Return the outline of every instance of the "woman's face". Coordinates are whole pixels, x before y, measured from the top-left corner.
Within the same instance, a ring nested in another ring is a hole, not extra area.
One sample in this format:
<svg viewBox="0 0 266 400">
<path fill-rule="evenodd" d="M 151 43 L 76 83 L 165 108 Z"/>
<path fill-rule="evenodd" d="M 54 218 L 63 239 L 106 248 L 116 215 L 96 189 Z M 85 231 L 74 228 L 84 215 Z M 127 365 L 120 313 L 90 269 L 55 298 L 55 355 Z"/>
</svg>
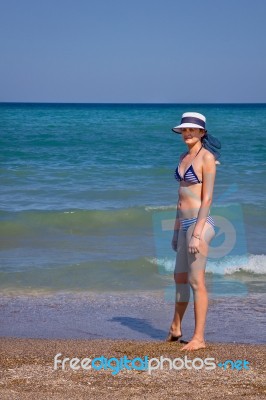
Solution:
<svg viewBox="0 0 266 400">
<path fill-rule="evenodd" d="M 197 128 L 182 128 L 181 130 L 183 139 L 185 143 L 190 144 L 194 144 L 199 141 L 200 141 L 202 136 L 204 136 L 204 130 Z"/>
</svg>

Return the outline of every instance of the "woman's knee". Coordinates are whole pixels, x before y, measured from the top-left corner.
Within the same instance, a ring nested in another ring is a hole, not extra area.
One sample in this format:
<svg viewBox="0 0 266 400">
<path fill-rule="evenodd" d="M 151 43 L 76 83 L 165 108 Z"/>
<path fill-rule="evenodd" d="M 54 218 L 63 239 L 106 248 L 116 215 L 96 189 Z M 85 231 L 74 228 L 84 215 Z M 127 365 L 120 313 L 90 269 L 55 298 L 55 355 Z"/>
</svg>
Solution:
<svg viewBox="0 0 266 400">
<path fill-rule="evenodd" d="M 189 282 L 188 278 L 188 274 L 187 272 L 183 272 L 181 273 L 174 273 L 174 279 L 177 284 L 184 284 Z"/>
<path fill-rule="evenodd" d="M 205 280 L 199 278 L 198 279 L 194 277 L 190 277 L 189 279 L 189 283 L 193 291 L 206 290 Z"/>
</svg>

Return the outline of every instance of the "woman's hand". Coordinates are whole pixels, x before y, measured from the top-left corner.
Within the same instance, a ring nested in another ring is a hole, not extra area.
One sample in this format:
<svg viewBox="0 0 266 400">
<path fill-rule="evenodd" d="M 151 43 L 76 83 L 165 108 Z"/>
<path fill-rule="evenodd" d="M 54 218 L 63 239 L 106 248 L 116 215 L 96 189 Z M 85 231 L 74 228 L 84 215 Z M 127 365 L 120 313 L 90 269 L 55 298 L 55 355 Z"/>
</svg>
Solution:
<svg viewBox="0 0 266 400">
<path fill-rule="evenodd" d="M 178 231 L 174 231 L 174 232 L 171 244 L 172 245 L 172 249 L 176 252 L 177 251 L 178 235 Z"/>
<path fill-rule="evenodd" d="M 199 253 L 199 251 L 200 239 L 196 238 L 193 236 L 192 235 L 189 243 L 188 250 L 188 251 L 193 254 Z"/>
</svg>

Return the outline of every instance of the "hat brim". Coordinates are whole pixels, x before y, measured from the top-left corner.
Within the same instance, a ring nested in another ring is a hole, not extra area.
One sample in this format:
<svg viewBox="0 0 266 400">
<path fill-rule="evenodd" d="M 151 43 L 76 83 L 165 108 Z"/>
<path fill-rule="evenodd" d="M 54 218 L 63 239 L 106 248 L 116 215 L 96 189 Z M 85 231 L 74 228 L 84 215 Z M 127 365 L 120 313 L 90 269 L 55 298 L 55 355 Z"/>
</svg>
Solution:
<svg viewBox="0 0 266 400">
<path fill-rule="evenodd" d="M 184 123 L 180 125 L 173 128 L 172 127 L 172 131 L 176 133 L 180 133 L 180 134 L 182 133 L 181 129 L 186 128 L 197 128 L 205 130 L 202 126 L 196 124 L 190 123 Z"/>
</svg>

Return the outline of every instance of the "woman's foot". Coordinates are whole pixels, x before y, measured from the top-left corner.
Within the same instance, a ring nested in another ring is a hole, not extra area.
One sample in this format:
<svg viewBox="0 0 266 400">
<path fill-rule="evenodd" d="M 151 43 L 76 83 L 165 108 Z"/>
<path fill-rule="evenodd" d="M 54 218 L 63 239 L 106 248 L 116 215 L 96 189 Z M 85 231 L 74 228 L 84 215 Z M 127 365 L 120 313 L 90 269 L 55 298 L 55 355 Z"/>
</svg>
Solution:
<svg viewBox="0 0 266 400">
<path fill-rule="evenodd" d="M 193 339 L 192 337 L 192 340 L 185 345 L 185 346 L 181 348 L 182 351 L 185 350 L 191 351 L 196 350 L 203 348 L 206 348 L 206 345 L 204 340 L 202 340 L 195 338 Z"/>
<path fill-rule="evenodd" d="M 173 335 L 170 331 L 166 339 L 167 342 L 172 342 L 177 341 L 183 336 L 181 335 L 179 336 Z"/>
<path fill-rule="evenodd" d="M 170 342 L 177 341 L 182 337 L 182 333 L 180 329 L 176 329 L 176 327 L 171 326 L 170 330 L 166 339 L 166 341 Z"/>
</svg>

